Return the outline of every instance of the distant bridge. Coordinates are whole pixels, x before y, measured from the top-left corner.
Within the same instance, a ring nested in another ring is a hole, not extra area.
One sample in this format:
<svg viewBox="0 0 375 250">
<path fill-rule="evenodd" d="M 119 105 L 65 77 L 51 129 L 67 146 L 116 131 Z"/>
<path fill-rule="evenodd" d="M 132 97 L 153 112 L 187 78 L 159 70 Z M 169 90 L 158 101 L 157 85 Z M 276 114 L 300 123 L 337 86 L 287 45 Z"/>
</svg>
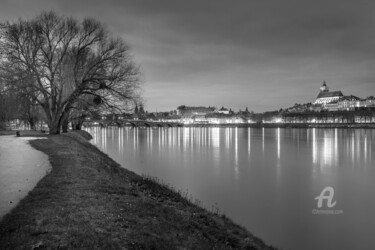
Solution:
<svg viewBox="0 0 375 250">
<path fill-rule="evenodd" d="M 119 120 L 115 121 L 101 120 L 92 120 L 90 121 L 86 121 L 85 120 L 84 125 L 88 127 L 95 126 L 106 127 L 113 126 L 122 127 L 126 126 L 137 127 L 181 127 L 185 124 L 178 122 L 173 122 L 159 121 L 139 120 Z"/>
</svg>

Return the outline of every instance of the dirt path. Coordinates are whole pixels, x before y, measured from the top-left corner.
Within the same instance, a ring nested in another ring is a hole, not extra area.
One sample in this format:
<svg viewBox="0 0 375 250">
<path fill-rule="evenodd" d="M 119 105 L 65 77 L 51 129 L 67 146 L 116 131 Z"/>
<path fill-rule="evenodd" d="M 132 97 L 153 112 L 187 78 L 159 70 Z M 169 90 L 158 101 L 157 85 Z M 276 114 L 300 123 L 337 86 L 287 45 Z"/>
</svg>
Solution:
<svg viewBox="0 0 375 250">
<path fill-rule="evenodd" d="M 47 155 L 35 149 L 28 143 L 28 139 L 33 139 L 35 138 L 30 138 L 10 136 L 0 136 L 0 219 L 13 208 L 17 205 L 19 201 L 23 198 L 34 188 L 37 183 L 47 172 L 51 167 Z"/>
</svg>

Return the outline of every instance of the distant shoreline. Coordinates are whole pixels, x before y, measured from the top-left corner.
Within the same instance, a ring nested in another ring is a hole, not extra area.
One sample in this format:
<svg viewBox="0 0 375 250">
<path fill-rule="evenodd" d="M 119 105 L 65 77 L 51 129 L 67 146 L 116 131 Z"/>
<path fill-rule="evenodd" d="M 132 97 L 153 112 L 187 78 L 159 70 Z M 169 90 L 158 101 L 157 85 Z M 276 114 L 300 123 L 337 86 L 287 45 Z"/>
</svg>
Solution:
<svg viewBox="0 0 375 250">
<path fill-rule="evenodd" d="M 233 127 L 242 128 L 307 128 L 305 129 L 312 128 L 338 128 L 343 129 L 347 128 L 354 129 L 375 129 L 375 123 L 244 123 L 222 124 L 202 124 L 196 123 L 198 124 L 185 124 L 178 127 L 192 127 L 227 128 L 235 128 Z M 102 127 L 97 125 L 85 126 L 88 127 Z M 132 127 L 131 125 L 119 126 L 122 127 Z M 109 127 L 120 127 L 118 126 L 106 126 Z M 150 126 L 156 128 L 156 126 Z M 175 125 L 171 127 L 176 127 Z"/>
<path fill-rule="evenodd" d="M 185 127 L 239 127 L 244 128 L 242 127 L 249 128 L 348 128 L 371 129 L 375 129 L 375 123 L 359 123 L 355 124 L 355 123 L 351 124 L 335 123 L 249 123 L 247 124 L 193 124 L 183 126 Z"/>
</svg>

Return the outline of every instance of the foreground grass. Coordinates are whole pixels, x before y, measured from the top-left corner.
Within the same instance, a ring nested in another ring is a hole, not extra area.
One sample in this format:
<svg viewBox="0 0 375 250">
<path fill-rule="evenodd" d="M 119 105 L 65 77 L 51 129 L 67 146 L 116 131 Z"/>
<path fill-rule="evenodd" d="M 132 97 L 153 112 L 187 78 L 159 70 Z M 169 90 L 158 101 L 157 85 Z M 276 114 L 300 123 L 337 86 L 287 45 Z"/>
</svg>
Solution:
<svg viewBox="0 0 375 250">
<path fill-rule="evenodd" d="M 214 214 L 193 204 L 176 192 L 147 178 L 143 178 L 121 167 L 106 155 L 93 146 L 81 135 L 73 133 L 67 135 L 55 136 L 48 136 L 48 140 L 36 140 L 30 141 L 33 147 L 44 152 L 48 155 L 52 165 L 52 171 L 41 180 L 38 184 L 18 206 L 0 222 L 0 249 L 71 249 L 75 248 L 88 249 L 270 249 L 259 239 L 253 236 L 243 228 L 231 222 L 228 218 Z"/>
</svg>

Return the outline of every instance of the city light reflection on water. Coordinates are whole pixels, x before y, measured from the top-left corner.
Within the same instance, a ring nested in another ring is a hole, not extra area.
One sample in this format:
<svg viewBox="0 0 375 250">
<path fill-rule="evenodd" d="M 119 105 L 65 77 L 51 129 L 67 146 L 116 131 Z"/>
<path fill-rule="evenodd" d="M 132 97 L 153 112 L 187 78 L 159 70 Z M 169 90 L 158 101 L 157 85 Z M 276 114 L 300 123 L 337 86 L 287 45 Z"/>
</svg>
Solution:
<svg viewBox="0 0 375 250">
<path fill-rule="evenodd" d="M 214 204 L 237 222 L 245 226 L 253 233 L 276 246 L 287 249 L 367 249 L 373 238 L 369 233 L 375 225 L 373 190 L 375 190 L 374 150 L 375 134 L 373 130 L 356 129 L 317 129 L 217 128 L 103 128 L 93 127 L 87 130 L 93 135 L 93 143 L 125 167 L 140 174 L 155 176 L 181 190 L 186 190 L 195 197 L 201 200 L 209 208 Z M 332 186 L 335 190 L 336 208 L 344 210 L 344 215 L 319 217 L 311 214 L 311 210 L 316 208 L 315 197 L 327 186 Z"/>
</svg>

